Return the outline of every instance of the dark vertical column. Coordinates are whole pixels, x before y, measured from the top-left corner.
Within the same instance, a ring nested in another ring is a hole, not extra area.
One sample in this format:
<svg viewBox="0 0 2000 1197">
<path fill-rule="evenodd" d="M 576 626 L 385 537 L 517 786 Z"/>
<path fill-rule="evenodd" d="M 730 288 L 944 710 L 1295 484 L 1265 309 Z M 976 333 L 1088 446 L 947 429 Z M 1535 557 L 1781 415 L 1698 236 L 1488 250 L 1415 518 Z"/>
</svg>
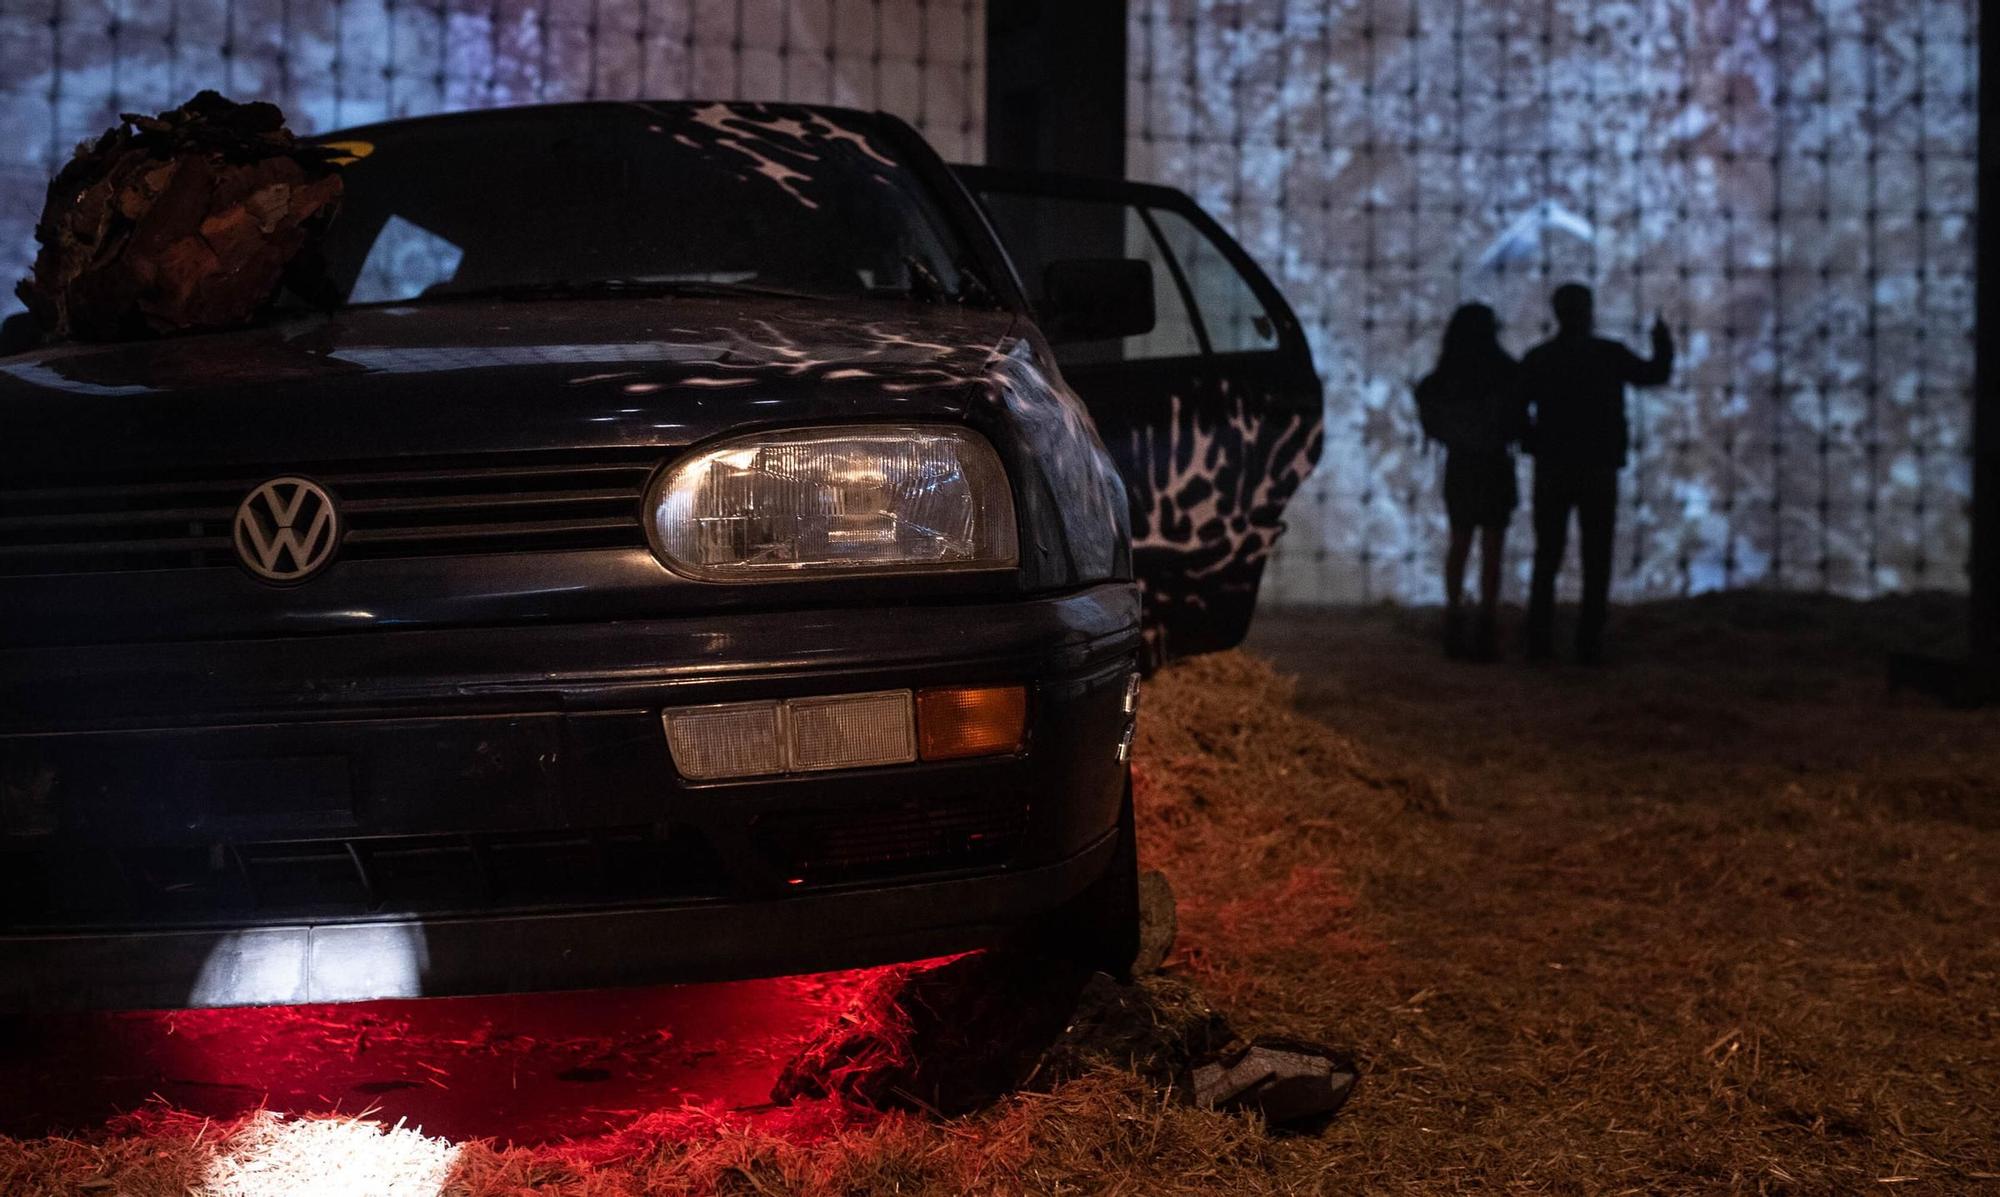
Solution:
<svg viewBox="0 0 2000 1197">
<path fill-rule="evenodd" d="M 1980 7 L 1975 330 L 1973 499 L 1972 504 L 1971 623 L 1974 669 L 2000 667 L 2000 356 L 1994 340 L 2000 337 L 2000 255 L 2000 0 L 1982 0 Z"/>
<path fill-rule="evenodd" d="M 2000 0 L 1980 0 L 1976 212 L 1973 407 L 1973 485 L 1971 531 L 1970 659 L 1944 659 L 1913 654 L 1896 654 L 1890 664 L 1890 684 L 1923 690 L 1953 704 L 1968 706 L 2000 702 L 2000 359 L 1992 342 L 2000 333 L 2000 214 L 2000 34 Z"/>
<path fill-rule="evenodd" d="M 987 7 L 987 162 L 993 166 L 1115 177 L 1125 173 L 1127 4 L 1119 0 L 989 0 Z"/>
</svg>

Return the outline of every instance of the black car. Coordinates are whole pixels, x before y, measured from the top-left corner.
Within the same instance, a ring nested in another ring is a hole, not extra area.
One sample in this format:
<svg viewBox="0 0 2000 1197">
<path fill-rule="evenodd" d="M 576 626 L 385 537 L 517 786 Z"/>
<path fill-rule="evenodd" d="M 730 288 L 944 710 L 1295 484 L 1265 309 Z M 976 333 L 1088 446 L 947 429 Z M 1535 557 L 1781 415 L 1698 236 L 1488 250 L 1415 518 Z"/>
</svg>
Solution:
<svg viewBox="0 0 2000 1197">
<path fill-rule="evenodd" d="M 256 329 L 113 344 L 57 346 L 0 362 L 0 1005 L 158 1006 L 281 1003 L 603 985 L 834 968 L 962 950 L 1020 931 L 1050 935 L 1114 968 L 1132 952 L 1135 871 L 1128 759 L 1142 666 L 1239 641 L 1284 504 L 1318 455 L 1319 391 L 1296 319 L 1260 272 L 1185 196 L 1164 189 L 952 170 L 896 119 L 824 107 L 598 102 L 396 121 L 321 138 L 344 160 L 345 198 L 322 251 L 335 309 L 283 308 Z"/>
</svg>

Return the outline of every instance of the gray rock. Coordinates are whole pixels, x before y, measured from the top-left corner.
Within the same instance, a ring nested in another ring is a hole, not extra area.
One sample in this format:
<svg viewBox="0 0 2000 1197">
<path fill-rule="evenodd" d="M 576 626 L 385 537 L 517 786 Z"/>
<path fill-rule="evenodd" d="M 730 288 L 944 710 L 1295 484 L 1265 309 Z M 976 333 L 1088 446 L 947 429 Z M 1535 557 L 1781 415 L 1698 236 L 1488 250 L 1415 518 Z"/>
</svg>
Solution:
<svg viewBox="0 0 2000 1197">
<path fill-rule="evenodd" d="M 1194 1104 L 1219 1111 L 1256 1110 L 1275 1128 L 1305 1129 L 1324 1124 L 1347 1101 L 1359 1077 L 1355 1067 L 1327 1047 L 1302 1041 L 1263 1038 L 1196 1065 L 1189 1074 Z"/>
</svg>

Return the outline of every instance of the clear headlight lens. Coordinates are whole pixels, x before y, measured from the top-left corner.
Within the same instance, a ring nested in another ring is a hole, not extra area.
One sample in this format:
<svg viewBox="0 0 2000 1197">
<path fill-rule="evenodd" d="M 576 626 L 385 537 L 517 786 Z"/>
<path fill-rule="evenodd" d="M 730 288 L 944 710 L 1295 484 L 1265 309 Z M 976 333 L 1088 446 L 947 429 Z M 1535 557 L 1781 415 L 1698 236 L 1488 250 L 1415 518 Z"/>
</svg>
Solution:
<svg viewBox="0 0 2000 1197">
<path fill-rule="evenodd" d="M 769 432 L 719 443 L 672 465 L 656 482 L 648 500 L 653 547 L 671 568 L 706 580 L 761 580 L 803 575 L 1005 567 L 1017 559 L 1017 537 L 1010 487 L 996 452 L 978 433 L 951 426 L 858 425 Z"/>
</svg>

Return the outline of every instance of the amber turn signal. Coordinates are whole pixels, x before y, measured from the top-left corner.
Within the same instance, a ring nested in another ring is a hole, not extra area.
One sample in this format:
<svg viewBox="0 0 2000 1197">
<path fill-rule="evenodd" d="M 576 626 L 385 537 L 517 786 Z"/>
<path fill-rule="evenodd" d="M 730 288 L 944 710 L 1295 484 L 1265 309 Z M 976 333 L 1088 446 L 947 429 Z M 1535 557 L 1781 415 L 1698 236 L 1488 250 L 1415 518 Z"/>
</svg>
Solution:
<svg viewBox="0 0 2000 1197">
<path fill-rule="evenodd" d="M 1019 750 L 1024 743 L 1027 709 L 1027 694 L 1024 686 L 945 688 L 919 691 L 916 697 L 920 755 L 923 760 L 939 760 L 1012 753 Z"/>
</svg>

